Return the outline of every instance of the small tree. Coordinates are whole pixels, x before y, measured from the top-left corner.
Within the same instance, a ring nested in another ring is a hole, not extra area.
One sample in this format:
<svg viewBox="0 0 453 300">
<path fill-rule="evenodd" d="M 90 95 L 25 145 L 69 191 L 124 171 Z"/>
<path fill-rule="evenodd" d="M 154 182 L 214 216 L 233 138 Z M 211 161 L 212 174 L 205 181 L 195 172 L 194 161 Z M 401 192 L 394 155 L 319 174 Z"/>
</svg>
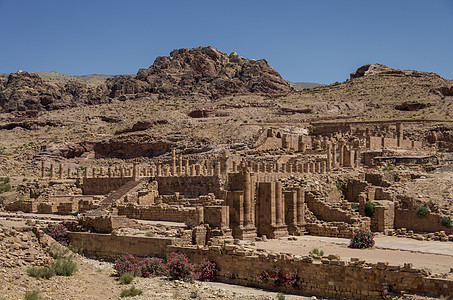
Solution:
<svg viewBox="0 0 453 300">
<path fill-rule="evenodd" d="M 376 204 L 370 201 L 366 201 L 365 205 L 364 210 L 366 216 L 371 218 L 373 216 Z"/>
</svg>

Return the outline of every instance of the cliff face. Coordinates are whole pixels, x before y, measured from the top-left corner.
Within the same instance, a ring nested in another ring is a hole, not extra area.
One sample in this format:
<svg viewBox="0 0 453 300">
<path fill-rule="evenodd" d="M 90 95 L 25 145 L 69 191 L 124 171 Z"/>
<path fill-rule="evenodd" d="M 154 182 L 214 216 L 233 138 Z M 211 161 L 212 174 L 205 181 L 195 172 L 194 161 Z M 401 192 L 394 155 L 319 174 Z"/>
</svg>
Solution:
<svg viewBox="0 0 453 300">
<path fill-rule="evenodd" d="M 214 99 L 224 96 L 234 94 L 261 93 L 278 93 L 291 91 L 292 87 L 263 59 L 256 61 L 240 57 L 234 52 L 229 55 L 210 47 L 200 47 L 193 49 L 180 49 L 172 51 L 168 57 L 158 57 L 152 66 L 147 69 L 140 69 L 136 76 L 117 76 L 106 81 L 110 97 L 116 97 L 126 94 L 145 92 L 169 96 L 192 95 L 204 95 Z"/>
</svg>

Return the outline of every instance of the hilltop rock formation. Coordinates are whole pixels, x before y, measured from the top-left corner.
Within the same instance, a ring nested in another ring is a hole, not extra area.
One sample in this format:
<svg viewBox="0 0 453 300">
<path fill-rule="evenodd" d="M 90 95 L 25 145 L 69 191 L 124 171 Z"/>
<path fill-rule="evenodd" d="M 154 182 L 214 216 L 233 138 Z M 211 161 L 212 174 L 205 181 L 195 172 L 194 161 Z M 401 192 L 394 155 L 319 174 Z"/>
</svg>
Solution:
<svg viewBox="0 0 453 300">
<path fill-rule="evenodd" d="M 367 64 L 360 67 L 356 71 L 351 73 L 350 76 L 351 79 L 363 77 L 365 76 L 380 75 L 408 76 L 417 77 L 428 75 L 439 77 L 441 77 L 434 73 L 423 72 L 412 70 L 404 70 L 394 69 L 382 64 L 373 63 L 375 64 Z"/>
<path fill-rule="evenodd" d="M 56 109 L 76 106 L 82 104 L 89 104 L 100 103 L 103 92 L 103 86 L 93 87 L 77 82 L 71 82 L 55 84 L 45 82 L 39 75 L 22 71 L 10 74 L 6 82 L 0 85 L 0 109 L 7 112 L 15 111 L 40 110 L 52 110 Z"/>
<path fill-rule="evenodd" d="M 109 91 L 109 96 L 113 98 L 126 94 L 132 94 L 145 92 L 169 96 L 192 95 L 203 95 L 215 99 L 226 95 L 256 93 L 278 93 L 291 91 L 292 87 L 269 65 L 265 59 L 257 60 L 251 60 L 240 57 L 234 52 L 229 55 L 210 47 L 200 47 L 193 49 L 179 49 L 172 51 L 168 57 L 164 56 L 157 57 L 153 65 L 146 69 L 140 69 L 136 76 L 123 75 L 108 79 L 106 83 Z"/>
</svg>

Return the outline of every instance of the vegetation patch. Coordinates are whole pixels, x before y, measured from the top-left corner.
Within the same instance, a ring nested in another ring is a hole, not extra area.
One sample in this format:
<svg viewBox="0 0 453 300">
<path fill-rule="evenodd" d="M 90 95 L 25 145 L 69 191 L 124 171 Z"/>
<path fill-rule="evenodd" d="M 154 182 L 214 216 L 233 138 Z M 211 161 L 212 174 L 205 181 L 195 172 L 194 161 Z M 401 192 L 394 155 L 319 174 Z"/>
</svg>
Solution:
<svg viewBox="0 0 453 300">
<path fill-rule="evenodd" d="M 353 237 L 351 238 L 349 247 L 352 248 L 364 249 L 373 247 L 375 243 L 374 240 L 374 235 L 371 231 L 364 229 L 361 228 L 356 230 L 353 233 Z"/>
<path fill-rule="evenodd" d="M 120 296 L 121 297 L 133 297 L 135 296 L 142 295 L 142 290 L 135 288 L 136 287 L 132 285 L 130 288 L 127 288 L 121 291 Z"/>
<path fill-rule="evenodd" d="M 426 217 L 424 216 L 428 215 L 429 211 L 427 207 L 422 205 L 422 206 L 417 207 L 416 212 L 417 216 L 421 218 Z"/>
<path fill-rule="evenodd" d="M 364 209 L 365 213 L 366 216 L 371 218 L 373 216 L 375 209 L 376 203 L 374 203 L 370 201 L 367 201 L 366 200 Z"/>
</svg>

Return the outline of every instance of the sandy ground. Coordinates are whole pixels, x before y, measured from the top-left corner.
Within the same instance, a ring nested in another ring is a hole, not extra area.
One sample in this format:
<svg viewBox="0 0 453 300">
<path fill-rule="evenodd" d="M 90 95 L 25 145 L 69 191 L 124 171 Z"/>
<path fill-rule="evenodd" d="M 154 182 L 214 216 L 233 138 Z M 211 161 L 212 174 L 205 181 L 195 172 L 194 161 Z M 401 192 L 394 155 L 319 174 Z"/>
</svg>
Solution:
<svg viewBox="0 0 453 300">
<path fill-rule="evenodd" d="M 349 260 L 352 258 L 359 258 L 371 263 L 382 262 L 388 262 L 392 265 L 401 265 L 404 263 L 412 263 L 415 268 L 424 268 L 434 273 L 449 273 L 453 279 L 453 273 L 449 272 L 453 266 L 453 243 L 449 242 L 418 241 L 411 239 L 386 236 L 379 235 L 375 237 L 375 247 L 368 249 L 356 249 L 348 248 L 349 240 L 347 239 L 312 236 L 299 236 L 295 242 L 286 238 L 278 239 L 270 239 L 266 242 L 256 242 L 254 248 L 270 250 L 277 252 L 288 253 L 300 255 L 308 255 L 311 250 L 315 248 L 322 249 L 325 255 L 335 254 L 340 256 L 342 260 Z"/>
</svg>

